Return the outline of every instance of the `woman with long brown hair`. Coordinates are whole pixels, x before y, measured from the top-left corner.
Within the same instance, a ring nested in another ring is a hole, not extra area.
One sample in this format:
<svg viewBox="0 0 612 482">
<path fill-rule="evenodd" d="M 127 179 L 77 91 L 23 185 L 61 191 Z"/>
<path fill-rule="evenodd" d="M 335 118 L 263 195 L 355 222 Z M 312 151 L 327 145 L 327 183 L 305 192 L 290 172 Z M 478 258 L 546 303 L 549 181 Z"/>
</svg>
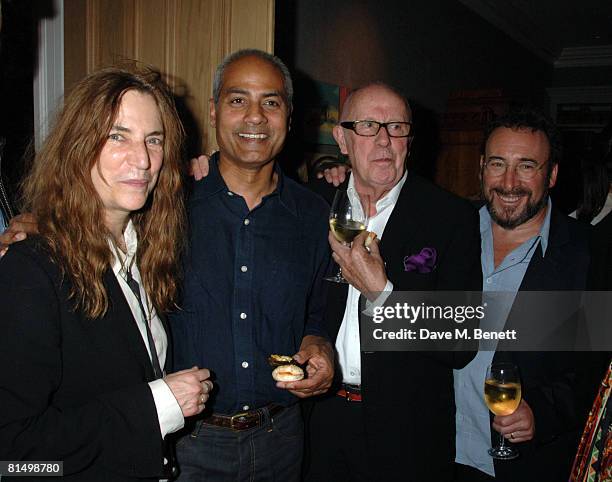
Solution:
<svg viewBox="0 0 612 482">
<path fill-rule="evenodd" d="M 169 476 L 172 464 L 163 438 L 184 426 L 184 418 L 202 412 L 211 387 L 208 370 L 195 368 L 167 375 L 163 369 L 170 356 L 164 313 L 173 308 L 177 289 L 177 273 L 185 223 L 179 162 L 183 131 L 171 97 L 158 72 L 108 69 L 92 74 L 75 86 L 24 184 L 25 207 L 37 217 L 39 234 L 13 246 L 0 262 L 0 461 L 63 461 L 63 476 L 68 480 L 96 481 L 156 479 Z"/>
</svg>

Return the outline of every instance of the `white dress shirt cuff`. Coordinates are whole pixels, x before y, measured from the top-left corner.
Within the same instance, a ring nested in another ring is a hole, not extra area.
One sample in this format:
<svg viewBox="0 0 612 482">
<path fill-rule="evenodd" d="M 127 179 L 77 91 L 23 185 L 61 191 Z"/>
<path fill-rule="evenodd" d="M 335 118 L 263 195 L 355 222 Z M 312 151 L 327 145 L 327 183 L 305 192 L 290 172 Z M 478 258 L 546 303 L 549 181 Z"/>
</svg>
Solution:
<svg viewBox="0 0 612 482">
<path fill-rule="evenodd" d="M 391 294 L 394 288 L 393 283 L 388 279 L 383 291 L 379 295 L 375 300 L 371 302 L 366 299 L 366 307 L 362 313 L 367 316 L 374 316 L 374 309 L 383 305 Z"/>
<path fill-rule="evenodd" d="M 162 437 L 163 439 L 168 433 L 173 433 L 183 428 L 185 423 L 181 408 L 169 387 L 163 379 L 158 379 L 148 383 L 151 390 L 156 408 Z"/>
</svg>

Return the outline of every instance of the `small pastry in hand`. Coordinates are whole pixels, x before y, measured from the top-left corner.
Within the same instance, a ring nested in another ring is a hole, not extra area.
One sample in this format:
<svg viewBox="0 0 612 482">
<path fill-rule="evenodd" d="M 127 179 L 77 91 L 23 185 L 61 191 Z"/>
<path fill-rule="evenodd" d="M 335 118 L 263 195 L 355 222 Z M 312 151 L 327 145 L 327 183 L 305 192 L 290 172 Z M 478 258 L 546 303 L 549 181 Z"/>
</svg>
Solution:
<svg viewBox="0 0 612 482">
<path fill-rule="evenodd" d="M 285 355 L 273 354 L 269 356 L 268 361 L 271 366 L 279 366 L 293 363 L 294 361 L 292 357 Z"/>
<path fill-rule="evenodd" d="M 299 366 L 292 364 L 285 365 L 279 366 L 273 370 L 272 375 L 275 381 L 280 381 L 284 382 L 291 381 L 296 381 L 304 379 L 304 371 Z"/>
</svg>

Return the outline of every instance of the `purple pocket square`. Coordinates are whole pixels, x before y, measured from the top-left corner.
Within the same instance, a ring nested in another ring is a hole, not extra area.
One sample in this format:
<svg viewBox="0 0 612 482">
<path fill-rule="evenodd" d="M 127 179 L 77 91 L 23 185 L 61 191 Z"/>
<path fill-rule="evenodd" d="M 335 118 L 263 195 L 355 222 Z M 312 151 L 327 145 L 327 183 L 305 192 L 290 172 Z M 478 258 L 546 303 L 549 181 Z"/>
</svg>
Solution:
<svg viewBox="0 0 612 482">
<path fill-rule="evenodd" d="M 404 257 L 404 268 L 406 272 L 414 271 L 418 271 L 418 273 L 430 273 L 435 267 L 437 256 L 436 248 L 429 248 L 427 247 L 422 249 L 420 253 L 413 255 Z"/>
</svg>

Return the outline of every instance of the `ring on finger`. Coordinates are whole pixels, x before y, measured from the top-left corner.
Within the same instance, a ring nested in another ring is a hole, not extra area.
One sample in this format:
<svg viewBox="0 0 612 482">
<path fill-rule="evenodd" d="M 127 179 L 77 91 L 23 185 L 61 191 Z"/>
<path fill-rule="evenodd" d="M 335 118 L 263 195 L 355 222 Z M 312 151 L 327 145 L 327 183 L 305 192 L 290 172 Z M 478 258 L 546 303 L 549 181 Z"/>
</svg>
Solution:
<svg viewBox="0 0 612 482">
<path fill-rule="evenodd" d="M 201 394 L 200 397 L 200 403 L 203 404 L 205 403 L 206 397 L 205 399 L 205 394 Z"/>
<path fill-rule="evenodd" d="M 510 437 L 513 441 L 515 437 L 514 432 L 513 431 L 510 435 Z"/>
</svg>

